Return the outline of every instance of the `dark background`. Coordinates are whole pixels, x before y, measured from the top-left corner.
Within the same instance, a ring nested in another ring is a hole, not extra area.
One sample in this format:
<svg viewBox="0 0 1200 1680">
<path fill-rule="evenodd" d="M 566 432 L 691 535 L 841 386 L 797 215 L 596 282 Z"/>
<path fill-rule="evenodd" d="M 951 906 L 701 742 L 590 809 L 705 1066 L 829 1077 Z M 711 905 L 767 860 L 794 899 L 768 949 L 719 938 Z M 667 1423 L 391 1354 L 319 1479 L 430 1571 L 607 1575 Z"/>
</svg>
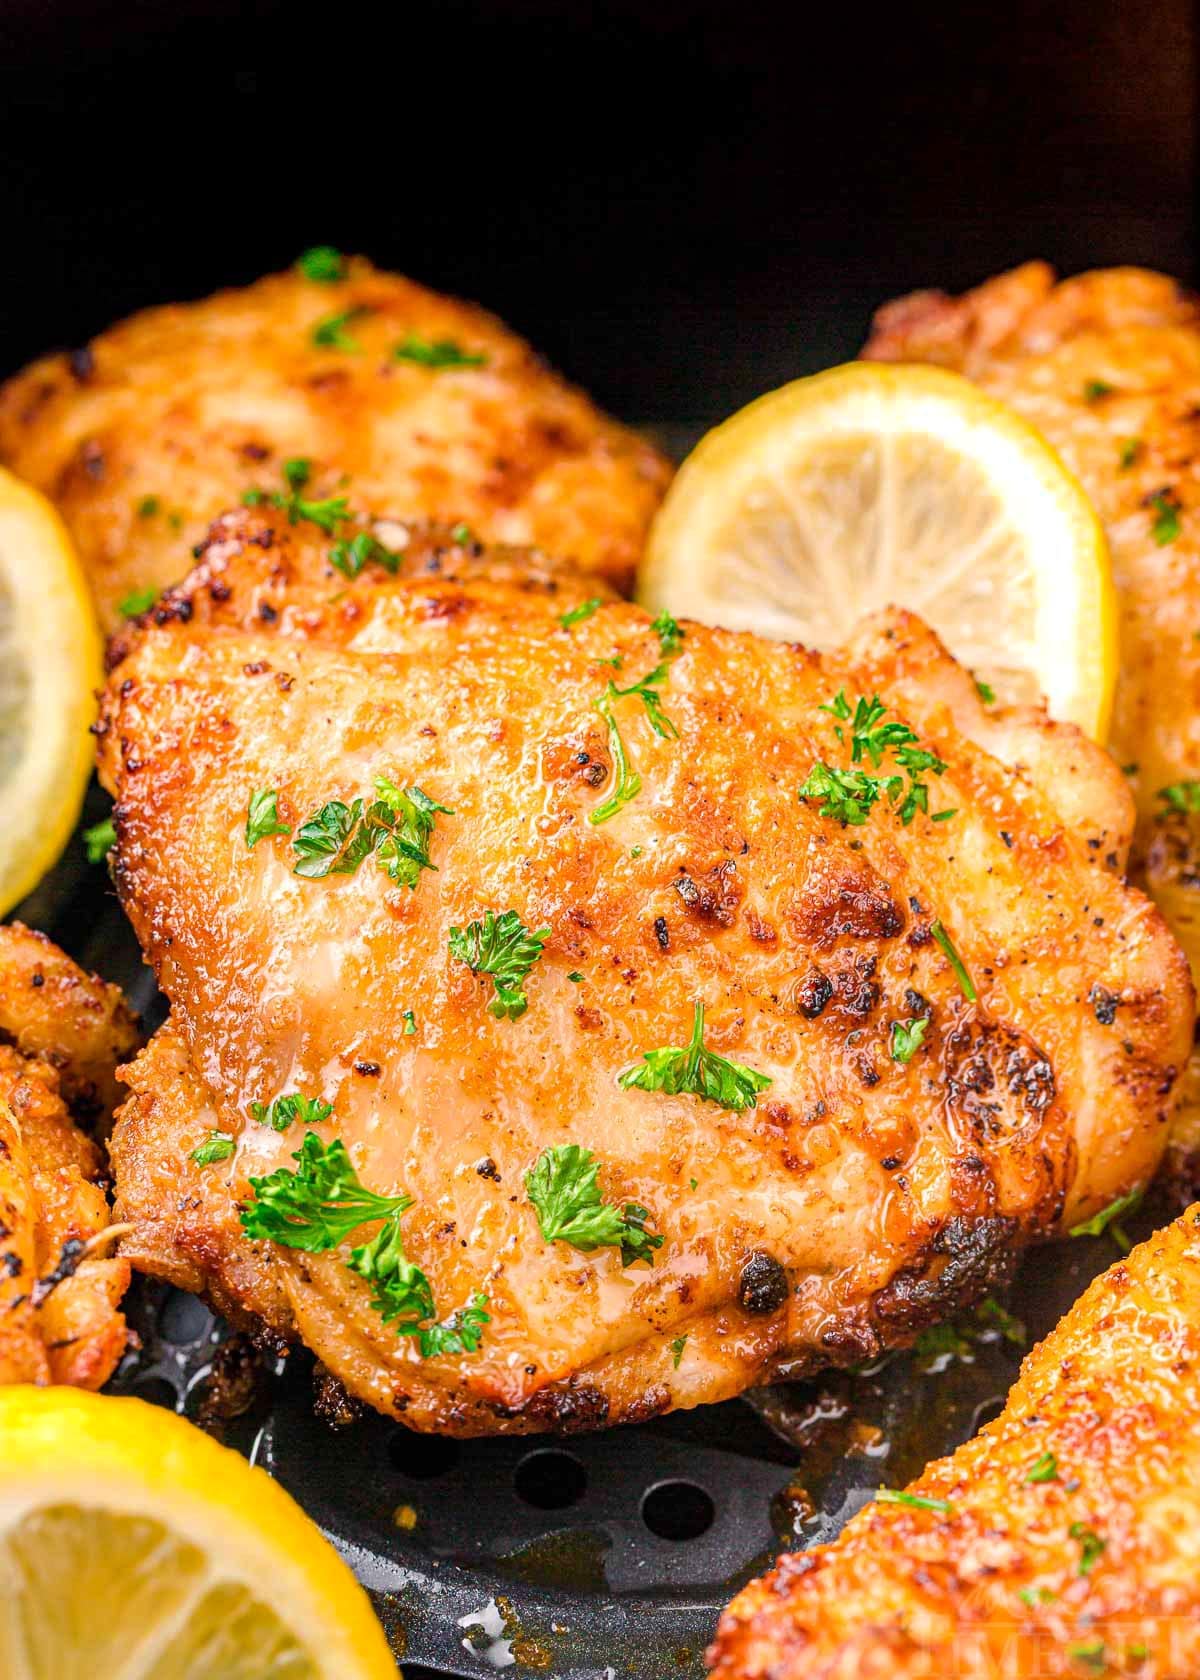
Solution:
<svg viewBox="0 0 1200 1680">
<path fill-rule="evenodd" d="M 0 374 L 48 346 L 81 341 L 115 316 L 147 303 L 192 296 L 287 263 L 304 244 L 328 240 L 494 307 L 614 410 L 633 419 L 717 417 L 769 385 L 853 353 L 879 300 L 919 284 L 959 288 L 1033 254 L 1067 269 L 1137 261 L 1195 279 L 1196 33 L 1190 0 L 1014 0 L 1003 6 L 900 7 L 874 22 L 868 6 L 776 9 L 728 0 L 617 0 L 605 6 L 530 0 L 449 0 L 377 10 L 262 4 L 0 0 L 0 227 L 5 257 Z"/>
</svg>

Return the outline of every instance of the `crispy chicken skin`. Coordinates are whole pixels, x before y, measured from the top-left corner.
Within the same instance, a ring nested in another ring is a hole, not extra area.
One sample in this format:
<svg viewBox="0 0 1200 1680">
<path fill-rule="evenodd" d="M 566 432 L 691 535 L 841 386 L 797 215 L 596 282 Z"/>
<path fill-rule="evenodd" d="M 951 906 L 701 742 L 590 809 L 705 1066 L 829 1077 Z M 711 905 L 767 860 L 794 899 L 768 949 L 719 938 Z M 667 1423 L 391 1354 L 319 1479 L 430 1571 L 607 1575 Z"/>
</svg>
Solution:
<svg viewBox="0 0 1200 1680">
<path fill-rule="evenodd" d="M 0 928 L 0 1244 L 0 1382 L 64 1383 L 99 1389 L 126 1349 L 125 1323 L 117 1308 L 130 1279 L 129 1262 L 100 1253 L 80 1258 L 83 1247 L 109 1224 L 104 1158 L 96 1143 L 75 1125 L 75 1118 L 104 1125 L 118 1094 L 113 1070 L 136 1048 L 137 1028 L 117 989 L 83 972 L 45 937 L 15 923 Z"/>
<path fill-rule="evenodd" d="M 1122 656 L 1111 737 L 1112 751 L 1129 775 L 1140 813 L 1132 869 L 1160 904 L 1200 976 L 1200 809 L 1176 809 L 1160 795 L 1163 789 L 1200 774 L 1200 302 L 1165 276 L 1136 269 L 1097 271 L 1060 282 L 1044 263 L 1029 263 L 958 298 L 923 291 L 882 308 L 864 355 L 875 359 L 935 362 L 964 373 L 1010 404 L 1041 430 L 1084 484 L 1106 526 L 1119 598 Z M 1171 1143 L 1179 1170 L 1191 1159 L 1190 1178 L 1200 1177 L 1200 1058 L 1191 1066 Z"/>
<path fill-rule="evenodd" d="M 707 1660 L 720 1680 L 930 1680 L 1135 1674 L 1153 1680 L 1200 1673 L 1200 1433 L 1194 1420 L 1200 1369 L 1200 1208 L 1199 1203 L 1097 1279 L 1046 1340 L 1029 1354 L 1001 1416 L 951 1456 L 932 1464 L 908 1491 L 917 1498 L 946 1502 L 950 1510 L 872 1502 L 831 1545 L 783 1557 L 775 1571 L 743 1590 L 723 1617 Z"/>
<path fill-rule="evenodd" d="M 988 1288 L 1018 1246 L 1096 1208 L 1155 1169 L 1191 1024 L 1187 967 L 1152 906 L 1118 879 L 1131 819 L 1128 792 L 1105 754 L 1036 713 L 991 713 L 927 628 L 903 613 L 876 622 L 852 648 L 828 657 L 690 624 L 662 691 L 678 740 L 654 737 L 637 700 L 615 702 L 642 791 L 603 825 L 588 819 L 614 783 L 611 747 L 596 702 L 620 657 L 623 684 L 659 663 L 660 640 L 639 608 L 613 600 L 566 628 L 563 610 L 601 591 L 582 576 L 496 582 L 479 554 L 405 580 L 370 565 L 347 586 L 308 527 L 243 512 L 219 522 L 197 573 L 128 635 L 99 722 L 102 778 L 115 796 L 117 888 L 174 1014 L 128 1075 L 134 1090 L 112 1137 L 120 1217 L 137 1227 L 122 1250 L 137 1265 L 207 1291 L 232 1313 L 302 1337 L 352 1393 L 420 1428 L 470 1433 L 589 1427 L 725 1397 L 770 1374 L 856 1360 L 903 1339 Z M 443 1312 L 486 1291 L 492 1316 L 477 1354 L 428 1358 L 384 1325 L 340 1251 L 312 1255 L 243 1238 L 236 1215 L 250 1178 L 290 1164 L 301 1137 L 252 1122 L 249 1106 L 295 1090 L 326 1100 L 365 1185 L 414 1197 L 403 1233 Z M 846 758 L 824 704 L 843 686 L 851 694 L 880 691 L 947 763 L 936 801 L 958 812 L 946 825 L 877 808 L 863 827 L 844 829 L 796 796 L 816 757 Z M 415 892 L 392 884 L 375 862 L 316 881 L 295 876 L 289 838 L 244 839 L 250 793 L 276 788 L 280 818 L 294 829 L 329 799 L 369 793 L 378 774 L 444 803 Z M 523 1179 L 544 1147 L 572 1141 L 596 1151 L 605 1196 L 644 1204 L 664 1242 L 652 1267 L 542 1241 Z M 695 999 L 705 1002 L 707 1047 L 770 1076 L 773 1085 L 742 1115 L 696 1097 L 619 1088 L 615 1076 L 653 1047 L 687 1043 Z M 450 956 L 447 934 L 490 909 L 551 930 L 518 1021 L 491 1018 L 492 981 Z M 889 1055 L 891 1025 L 930 1011 L 925 1044 L 906 1065 Z M 943 919 L 980 992 L 969 1006 L 930 927 Z M 230 1160 L 200 1169 L 187 1157 L 214 1126 L 238 1140 Z"/>
<path fill-rule="evenodd" d="M 667 485 L 669 467 L 650 445 L 612 421 L 545 367 L 528 346 L 485 312 L 353 259 L 344 280 L 318 284 L 294 270 L 194 303 L 150 309 L 105 331 L 85 351 L 46 357 L 0 389 L 0 460 L 56 500 L 89 571 L 106 630 L 118 626 L 120 602 L 152 585 L 157 590 L 181 577 L 189 546 L 202 540 L 210 521 L 252 487 L 279 490 L 286 458 L 312 459 L 314 495 L 345 494 L 356 510 L 465 522 L 489 541 L 531 544 L 580 561 L 623 587 L 630 583 L 650 519 Z M 393 349 L 411 334 L 487 358 L 483 366 L 432 368 L 394 359 Z M 313 343 L 318 323 L 353 314 L 344 327 L 351 347 Z"/>
</svg>

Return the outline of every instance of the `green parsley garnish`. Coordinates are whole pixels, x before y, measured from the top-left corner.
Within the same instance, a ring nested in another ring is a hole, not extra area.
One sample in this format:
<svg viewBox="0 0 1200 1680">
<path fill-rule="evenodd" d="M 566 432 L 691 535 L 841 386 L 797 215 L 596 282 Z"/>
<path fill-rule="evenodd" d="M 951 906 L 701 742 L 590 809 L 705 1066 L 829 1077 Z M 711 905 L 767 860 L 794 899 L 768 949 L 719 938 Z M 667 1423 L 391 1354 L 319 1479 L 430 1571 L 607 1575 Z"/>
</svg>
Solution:
<svg viewBox="0 0 1200 1680">
<path fill-rule="evenodd" d="M 976 677 L 975 684 L 978 695 L 985 705 L 995 704 L 996 699 L 995 690 L 986 682 Z"/>
<path fill-rule="evenodd" d="M 497 1019 L 515 1020 L 525 1013 L 528 1003 L 524 990 L 524 983 L 551 933 L 549 926 L 532 932 L 526 927 L 518 913 L 510 909 L 497 916 L 489 909 L 481 920 L 472 920 L 465 929 L 452 925 L 449 936 L 449 948 L 452 956 L 465 963 L 475 974 L 484 973 L 492 977 L 497 995 L 488 1010 Z"/>
<path fill-rule="evenodd" d="M 930 1024 L 928 1018 L 915 1018 L 904 1022 L 893 1021 L 891 1029 L 890 1053 L 893 1060 L 903 1064 L 910 1062 L 914 1054 L 922 1045 Z"/>
<path fill-rule="evenodd" d="M 1130 469 L 1137 463 L 1143 451 L 1143 441 L 1139 438 L 1129 438 L 1121 441 L 1119 453 L 1119 467 L 1122 471 Z"/>
<path fill-rule="evenodd" d="M 375 537 L 367 532 L 360 532 L 348 541 L 337 541 L 329 551 L 330 563 L 349 580 L 354 580 L 368 563 L 374 562 L 393 576 L 397 573 L 403 558 L 403 553 L 389 550 Z"/>
<path fill-rule="evenodd" d="M 1069 1229 L 1070 1237 L 1099 1236 L 1108 1231 L 1111 1236 L 1123 1253 L 1129 1253 L 1132 1244 L 1118 1221 L 1125 1215 L 1136 1210 L 1140 1206 L 1145 1194 L 1144 1188 L 1135 1187 L 1106 1206 L 1089 1219 Z"/>
<path fill-rule="evenodd" d="M 1092 378 L 1085 382 L 1083 393 L 1085 402 L 1093 403 L 1112 393 L 1115 388 L 1109 383 L 1099 378 Z"/>
<path fill-rule="evenodd" d="M 839 690 L 833 701 L 820 707 L 836 718 L 835 732 L 840 742 L 846 740 L 842 723 L 850 723 L 851 764 L 858 765 L 867 759 L 877 771 L 889 751 L 908 776 L 908 787 L 899 808 L 900 821 L 908 827 L 918 810 L 929 813 L 929 789 L 921 778 L 927 770 L 940 777 L 949 766 L 934 753 L 918 746 L 919 736 L 906 724 L 898 720 L 883 722 L 888 709 L 877 693 L 869 700 L 860 696 L 852 710 L 843 690 Z M 849 800 L 850 807 L 861 811 L 860 816 L 838 818 L 857 827 L 866 820 L 866 814 L 884 791 L 893 805 L 900 799 L 904 780 L 896 776 L 882 778 L 862 776 L 853 786 L 843 780 L 839 794 L 825 795 L 835 807 Z M 821 762 L 813 769 L 825 772 L 820 781 L 854 774 L 834 771 Z M 945 820 L 956 812 L 937 812 L 935 820 Z M 821 815 L 836 815 L 836 811 L 822 809 Z M 811 772 L 805 787 L 814 779 Z"/>
<path fill-rule="evenodd" d="M 705 1048 L 703 1043 L 704 1005 L 698 999 L 694 1004 L 692 1036 L 685 1048 L 659 1048 L 644 1053 L 640 1064 L 621 1073 L 618 1080 L 621 1087 L 670 1094 L 691 1094 L 735 1112 L 755 1108 L 758 1094 L 772 1085 L 771 1078 L 747 1066 L 731 1061 Z"/>
<path fill-rule="evenodd" d="M 466 351 L 452 339 L 430 340 L 410 331 L 404 340 L 392 349 L 393 359 L 437 370 L 456 368 L 471 368 L 485 365 L 488 359 L 487 354 Z"/>
<path fill-rule="evenodd" d="M 1156 796 L 1172 808 L 1187 813 L 1200 813 L 1200 780 L 1185 779 L 1161 788 Z"/>
<path fill-rule="evenodd" d="M 609 747 L 615 773 L 615 789 L 590 815 L 590 823 L 597 825 L 617 814 L 641 790 L 642 778 L 630 762 L 613 709 L 614 701 L 635 696 L 642 701 L 648 722 L 654 734 L 661 739 L 678 739 L 678 729 L 663 709 L 659 688 L 668 676 L 668 663 L 663 661 L 637 682 L 626 687 L 619 687 L 610 679 L 595 705 L 607 726 Z"/>
<path fill-rule="evenodd" d="M 403 1012 L 402 1017 L 404 1024 L 403 1032 L 405 1036 L 410 1036 L 415 1034 L 417 1029 L 415 1015 L 413 1010 L 409 1009 Z"/>
<path fill-rule="evenodd" d="M 314 346 L 334 349 L 345 352 L 356 353 L 361 351 L 361 345 L 348 329 L 354 321 L 373 312 L 368 306 L 359 305 L 342 312 L 325 317 L 314 326 L 311 333 L 311 341 Z"/>
<path fill-rule="evenodd" d="M 450 534 L 451 539 L 457 546 L 464 547 L 474 544 L 476 539 L 471 526 L 465 522 L 459 522 L 451 529 Z"/>
<path fill-rule="evenodd" d="M 277 805 L 277 789 L 261 789 L 252 793 L 249 802 L 245 834 L 247 848 L 252 849 L 261 839 L 278 834 L 287 834 L 291 832 L 290 826 L 279 821 Z"/>
<path fill-rule="evenodd" d="M 1154 510 L 1155 517 L 1152 528 L 1153 541 L 1159 546 L 1169 545 L 1177 539 L 1181 531 L 1180 514 L 1180 503 L 1176 492 L 1165 488 L 1148 498 L 1147 505 Z"/>
<path fill-rule="evenodd" d="M 912 1508 L 932 1511 L 944 1514 L 952 1513 L 954 1507 L 951 1502 L 937 1498 L 915 1495 L 905 1491 L 880 1488 L 876 1496 L 876 1502 L 901 1505 Z"/>
<path fill-rule="evenodd" d="M 650 1215 L 647 1209 L 631 1201 L 623 1209 L 603 1199 L 597 1183 L 598 1165 L 592 1151 L 573 1143 L 546 1148 L 524 1178 L 528 1198 L 537 1215 L 541 1235 L 547 1243 L 562 1241 L 585 1253 L 604 1247 L 620 1247 L 623 1267 L 643 1260 L 653 1265 L 653 1251 L 663 1245 L 663 1236 L 645 1230 Z"/>
<path fill-rule="evenodd" d="M 111 816 L 83 830 L 82 837 L 88 862 L 94 865 L 104 861 L 117 839 L 114 822 Z"/>
<path fill-rule="evenodd" d="M 1052 1451 L 1046 1451 L 1037 1459 L 1025 1478 L 1027 1483 L 1037 1484 L 1048 1483 L 1058 1479 L 1058 1464 L 1056 1454 Z"/>
<path fill-rule="evenodd" d="M 1071 1524 L 1068 1532 L 1070 1537 L 1078 1541 L 1081 1549 L 1078 1570 L 1079 1576 L 1085 1576 L 1090 1573 L 1107 1547 L 1107 1542 L 1089 1527 L 1077 1521 Z"/>
<path fill-rule="evenodd" d="M 245 506 L 257 506 L 265 503 L 286 512 L 290 524 L 294 525 L 302 520 L 312 522 L 328 535 L 334 535 L 339 524 L 349 517 L 349 507 L 344 495 L 317 500 L 305 498 L 302 493 L 312 478 L 312 462 L 306 458 L 293 458 L 283 462 L 282 472 L 288 490 L 268 492 L 256 487 L 243 493 L 242 501 Z"/>
<path fill-rule="evenodd" d="M 132 592 L 121 600 L 118 606 L 118 610 L 124 619 L 132 619 L 140 616 L 154 606 L 159 597 L 159 591 L 153 586 L 146 587 Z"/>
<path fill-rule="evenodd" d="M 668 612 L 664 610 L 652 622 L 651 628 L 659 636 L 661 653 L 664 659 L 669 659 L 678 655 L 682 648 L 684 633 L 675 618 Z"/>
<path fill-rule="evenodd" d="M 903 780 L 898 776 L 880 777 L 858 769 L 844 770 L 835 768 L 822 761 L 816 761 L 798 794 L 800 801 L 819 800 L 818 815 L 838 820 L 844 826 L 863 826 L 866 822 L 871 810 L 885 792 L 890 796 L 898 795 Z"/>
<path fill-rule="evenodd" d="M 484 1326 L 490 1322 L 490 1315 L 486 1309 L 489 1304 L 487 1295 L 476 1292 L 468 1305 L 457 1310 L 448 1320 L 426 1327 L 399 1326 L 401 1334 L 416 1334 L 422 1358 L 441 1357 L 477 1351 L 481 1341 Z"/>
<path fill-rule="evenodd" d="M 602 602 L 600 598 L 591 598 L 560 615 L 558 621 L 563 628 L 569 628 L 590 618 L 601 606 Z"/>
<path fill-rule="evenodd" d="M 331 283 L 344 279 L 346 271 L 346 260 L 342 253 L 332 246 L 325 245 L 307 249 L 297 261 L 296 266 L 305 278 L 319 283 Z"/>
<path fill-rule="evenodd" d="M 941 920 L 935 920 L 931 925 L 930 931 L 934 939 L 948 959 L 954 972 L 961 992 L 968 1001 L 973 1003 L 977 1001 L 977 991 L 966 967 Z"/>
<path fill-rule="evenodd" d="M 276 1098 L 269 1105 L 255 1101 L 250 1104 L 251 1117 L 258 1123 L 266 1125 L 281 1133 L 297 1120 L 307 1126 L 320 1125 L 333 1114 L 332 1105 L 322 1100 L 308 1097 L 300 1093 L 289 1093 Z"/>
<path fill-rule="evenodd" d="M 675 1369 L 679 1368 L 688 1336 L 684 1334 L 676 1338 L 669 1344 L 673 1357 L 673 1364 Z"/>
<path fill-rule="evenodd" d="M 326 1144 L 315 1132 L 309 1132 L 292 1158 L 300 1164 L 297 1171 L 281 1167 L 268 1176 L 249 1179 L 256 1198 L 241 1210 L 241 1223 L 248 1237 L 266 1239 L 308 1252 L 320 1252 L 337 1246 L 362 1224 L 379 1219 L 392 1220 L 412 1206 L 412 1198 L 403 1193 L 391 1197 L 373 1193 L 360 1184 L 344 1144 L 338 1139 Z"/>
<path fill-rule="evenodd" d="M 362 797 L 349 804 L 336 800 L 328 802 L 297 830 L 292 845 L 297 858 L 293 872 L 307 879 L 319 879 L 331 874 L 354 874 L 366 857 L 372 854 L 394 883 L 416 889 L 421 870 L 436 870 L 427 850 L 437 814 L 454 815 L 453 810 L 430 798 L 419 787 L 397 788 L 387 777 L 375 778 L 376 800 L 368 805 Z"/>
<path fill-rule="evenodd" d="M 1022 1602 L 1031 1608 L 1037 1605 L 1052 1602 L 1057 1597 L 1054 1592 L 1043 1586 L 1021 1588 L 1018 1595 Z"/>
<path fill-rule="evenodd" d="M 161 500 L 157 495 L 149 494 L 142 497 L 136 505 L 137 516 L 142 519 L 152 518 L 158 514 L 161 508 Z"/>
<path fill-rule="evenodd" d="M 235 1144 L 231 1135 L 215 1129 L 210 1131 L 208 1137 L 190 1153 L 189 1159 L 199 1165 L 204 1166 L 227 1160 L 234 1152 Z"/>
<path fill-rule="evenodd" d="M 574 984 L 578 984 L 582 982 L 584 978 L 583 974 L 579 971 L 570 971 L 567 976 L 568 981 Z"/>
<path fill-rule="evenodd" d="M 1102 1671 L 1106 1666 L 1106 1647 L 1103 1639 L 1098 1637 L 1091 1640 L 1072 1644 L 1066 1648 L 1066 1654 L 1072 1659 L 1083 1663 L 1095 1671 Z"/>
</svg>

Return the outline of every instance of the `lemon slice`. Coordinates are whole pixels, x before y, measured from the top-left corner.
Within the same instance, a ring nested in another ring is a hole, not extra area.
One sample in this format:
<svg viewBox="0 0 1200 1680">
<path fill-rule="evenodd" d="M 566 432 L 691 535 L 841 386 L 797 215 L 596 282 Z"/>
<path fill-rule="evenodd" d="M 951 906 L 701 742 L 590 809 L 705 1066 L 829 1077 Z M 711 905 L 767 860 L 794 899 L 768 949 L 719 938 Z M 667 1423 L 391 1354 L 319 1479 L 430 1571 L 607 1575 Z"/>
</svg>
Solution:
<svg viewBox="0 0 1200 1680">
<path fill-rule="evenodd" d="M 88 729 L 96 713 L 95 692 L 102 678 L 102 646 L 88 585 L 63 523 L 50 503 L 36 491 L 0 468 L 0 916 L 33 889 L 61 853 L 77 821 L 92 765 L 93 745 Z"/>
<path fill-rule="evenodd" d="M 864 613 L 892 604 L 916 611 L 938 631 L 955 655 L 1006 702 L 1030 702 L 1044 696 L 1052 713 L 1103 739 L 1109 719 L 1117 661 L 1115 602 L 1104 535 L 1086 494 L 1038 432 L 959 375 L 928 367 L 854 363 L 798 381 L 757 400 L 706 436 L 684 464 L 657 515 L 640 575 L 638 596 L 648 608 L 826 648 L 843 642 Z"/>
<path fill-rule="evenodd" d="M 183 1420 L 143 1401 L 20 1386 L 0 1390 L 0 1674 L 7 1680 L 396 1680 L 395 1664 L 369 1601 L 342 1560 L 285 1492 L 266 1475 Z"/>
</svg>

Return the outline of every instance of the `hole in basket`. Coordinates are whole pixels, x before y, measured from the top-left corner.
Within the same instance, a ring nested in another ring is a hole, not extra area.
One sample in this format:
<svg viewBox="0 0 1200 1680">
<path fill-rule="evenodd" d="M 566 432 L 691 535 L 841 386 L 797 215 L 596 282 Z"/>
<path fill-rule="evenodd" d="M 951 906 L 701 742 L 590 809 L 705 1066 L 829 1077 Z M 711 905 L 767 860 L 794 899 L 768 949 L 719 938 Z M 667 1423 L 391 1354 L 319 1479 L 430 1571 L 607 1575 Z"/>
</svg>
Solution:
<svg viewBox="0 0 1200 1680">
<path fill-rule="evenodd" d="M 715 1515 L 715 1506 L 708 1493 L 694 1484 L 684 1481 L 670 1481 L 658 1484 L 649 1490 L 643 1500 L 641 1514 L 646 1526 L 658 1537 L 674 1541 L 683 1541 L 697 1538 L 711 1528 Z"/>
<path fill-rule="evenodd" d="M 446 1474 L 458 1463 L 461 1451 L 460 1445 L 455 1439 L 419 1434 L 400 1428 L 393 1433 L 389 1443 L 389 1455 L 392 1465 L 396 1470 L 413 1479 L 428 1480 Z"/>
<path fill-rule="evenodd" d="M 201 1340 L 212 1326 L 212 1314 L 199 1298 L 180 1290 L 172 1290 L 163 1303 L 159 1316 L 159 1328 L 162 1335 L 168 1342 L 178 1345 L 192 1344 Z"/>
<path fill-rule="evenodd" d="M 517 1467 L 514 1479 L 516 1493 L 526 1503 L 542 1510 L 560 1510 L 577 1503 L 587 1489 L 587 1473 L 582 1463 L 568 1452 L 556 1449 L 540 1449 L 526 1456 Z"/>
<path fill-rule="evenodd" d="M 156 1376 L 149 1376 L 138 1381 L 133 1391 L 138 1398 L 150 1403 L 163 1406 L 173 1411 L 178 1410 L 178 1397 L 176 1389 L 167 1379 Z"/>
</svg>

